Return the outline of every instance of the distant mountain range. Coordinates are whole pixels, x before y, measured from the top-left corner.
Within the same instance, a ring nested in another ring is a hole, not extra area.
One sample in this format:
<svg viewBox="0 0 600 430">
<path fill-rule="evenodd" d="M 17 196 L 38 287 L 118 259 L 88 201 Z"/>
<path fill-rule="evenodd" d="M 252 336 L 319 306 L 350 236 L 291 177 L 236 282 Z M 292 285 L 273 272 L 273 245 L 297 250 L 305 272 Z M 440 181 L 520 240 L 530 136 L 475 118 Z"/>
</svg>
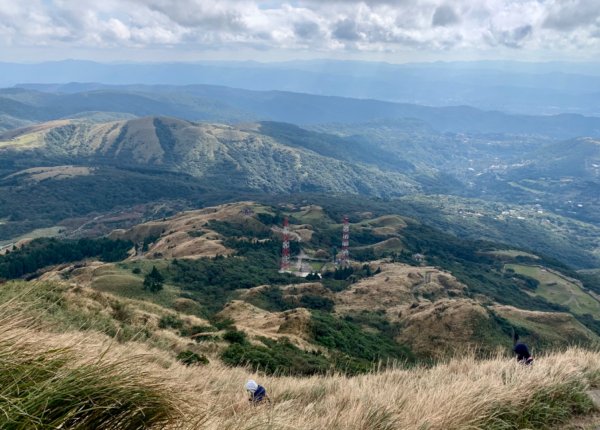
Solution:
<svg viewBox="0 0 600 430">
<path fill-rule="evenodd" d="M 236 123 L 255 120 L 287 122 L 296 124 L 353 123 L 379 120 L 416 119 L 441 132 L 468 133 L 496 133 L 533 135 L 561 139 L 583 136 L 600 137 L 600 118 L 571 114 L 548 116 L 512 115 L 494 111 L 485 111 L 465 106 L 445 107 L 434 107 L 369 100 L 322 96 L 278 91 L 252 91 L 223 87 L 199 85 L 179 87 L 175 86 L 144 86 L 138 85 L 117 87 L 91 84 L 90 85 L 44 86 L 36 85 L 35 89 L 15 88 L 0 90 L 0 130 L 35 122 L 66 118 L 88 112 L 115 112 L 140 116 L 171 116 L 189 120 Z"/>
<path fill-rule="evenodd" d="M 294 61 L 279 63 L 234 62 L 168 63 L 149 64 L 139 63 L 101 63 L 71 60 L 36 64 L 0 63 L 0 87 L 26 83 L 61 84 L 72 82 L 101 82 L 107 84 L 157 84 L 180 85 L 200 84 L 221 85 L 260 91 L 271 90 L 288 91 L 324 95 L 372 99 L 437 106 L 468 105 L 483 109 L 530 114 L 579 113 L 589 115 L 600 115 L 600 66 L 596 63 L 459 62 L 445 63 L 396 64 L 354 61 Z"/>
</svg>

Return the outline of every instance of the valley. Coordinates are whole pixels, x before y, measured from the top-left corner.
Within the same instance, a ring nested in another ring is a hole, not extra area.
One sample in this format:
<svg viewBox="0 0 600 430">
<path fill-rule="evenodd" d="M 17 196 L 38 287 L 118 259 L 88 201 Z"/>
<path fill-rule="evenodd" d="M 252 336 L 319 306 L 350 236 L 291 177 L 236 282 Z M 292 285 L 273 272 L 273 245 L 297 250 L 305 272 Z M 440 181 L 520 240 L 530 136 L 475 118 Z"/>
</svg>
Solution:
<svg viewBox="0 0 600 430">
<path fill-rule="evenodd" d="M 464 106 L 430 106 L 365 99 L 199 85 L 73 85 L 26 85 L 0 90 L 0 330 L 7 332 L 6 354 L 51 354 L 50 343 L 71 352 L 57 358 L 57 372 L 80 371 L 118 398 L 138 389 L 140 401 L 127 409 L 149 411 L 146 420 L 159 429 L 165 422 L 176 428 L 249 428 L 269 422 L 272 428 L 306 428 L 305 415 L 313 428 L 547 428 L 593 410 L 588 389 L 598 386 L 597 349 L 600 344 L 600 150 L 599 118 L 577 114 L 537 115 L 490 111 Z M 249 376 L 265 381 L 274 399 L 272 412 L 238 403 L 238 384 Z M 511 350 L 516 331 L 537 359 L 529 370 L 515 364 Z M 285 220 L 289 221 L 290 270 L 280 270 Z M 347 217 L 349 264 L 341 262 L 343 218 Z M 106 382 L 104 364 L 133 383 L 124 387 L 115 379 Z M 344 401 L 354 402 L 350 416 L 329 413 L 330 408 L 345 411 Z M 529 398 L 514 401 L 526 386 L 532 388 Z M 366 399 L 352 393 L 373 390 Z M 404 405 L 418 405 L 418 413 Z"/>
</svg>

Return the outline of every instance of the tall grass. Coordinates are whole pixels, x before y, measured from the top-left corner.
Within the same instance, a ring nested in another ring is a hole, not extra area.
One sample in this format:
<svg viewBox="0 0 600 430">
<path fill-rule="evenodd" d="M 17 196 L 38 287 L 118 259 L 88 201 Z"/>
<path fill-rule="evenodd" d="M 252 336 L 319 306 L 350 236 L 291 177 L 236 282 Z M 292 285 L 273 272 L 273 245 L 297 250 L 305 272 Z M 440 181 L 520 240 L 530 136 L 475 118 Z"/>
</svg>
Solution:
<svg viewBox="0 0 600 430">
<path fill-rule="evenodd" d="M 316 376 L 308 378 L 272 377 L 245 373 L 242 369 L 229 369 L 213 364 L 185 376 L 186 388 L 183 397 L 196 406 L 187 422 L 202 422 L 202 428 L 217 429 L 348 429 L 352 430 L 423 429 L 553 429 L 577 415 L 591 413 L 593 406 L 585 391 L 600 384 L 600 354 L 579 349 L 571 349 L 564 352 L 540 357 L 533 367 L 524 367 L 504 357 L 486 360 L 477 360 L 471 357 L 456 359 L 432 368 L 394 369 L 350 378 L 342 376 Z M 274 400 L 271 405 L 252 407 L 246 404 L 241 386 L 247 377 L 253 377 L 266 386 Z"/>
<path fill-rule="evenodd" d="M 172 422 L 177 410 L 171 398 L 171 392 L 157 378 L 153 377 L 131 358 L 124 361 L 112 361 L 103 356 L 87 357 L 78 354 L 66 346 L 63 338 L 57 347 L 52 346 L 53 338 L 31 328 L 31 321 L 11 312 L 11 302 L 0 305 L 0 429 L 140 429 Z"/>
<path fill-rule="evenodd" d="M 457 358 L 430 368 L 388 369 L 355 377 L 336 375 L 301 377 L 266 376 L 245 369 L 228 367 L 213 358 L 207 366 L 191 367 L 182 365 L 163 351 L 156 350 L 141 342 L 116 342 L 107 348 L 108 337 L 94 331 L 51 333 L 31 326 L 31 322 L 24 318 L 23 307 L 14 297 L 0 306 L 0 429 L 57 428 L 131 429 L 144 428 L 243 430 L 258 429 L 406 430 L 479 429 L 503 430 L 514 429 L 555 429 L 577 415 L 589 413 L 594 408 L 585 390 L 600 386 L 600 353 L 576 348 L 537 357 L 534 366 L 524 367 L 504 355 L 481 361 L 471 355 Z M 246 400 L 243 384 L 251 377 L 266 387 L 273 402 L 268 405 L 253 406 Z"/>
</svg>

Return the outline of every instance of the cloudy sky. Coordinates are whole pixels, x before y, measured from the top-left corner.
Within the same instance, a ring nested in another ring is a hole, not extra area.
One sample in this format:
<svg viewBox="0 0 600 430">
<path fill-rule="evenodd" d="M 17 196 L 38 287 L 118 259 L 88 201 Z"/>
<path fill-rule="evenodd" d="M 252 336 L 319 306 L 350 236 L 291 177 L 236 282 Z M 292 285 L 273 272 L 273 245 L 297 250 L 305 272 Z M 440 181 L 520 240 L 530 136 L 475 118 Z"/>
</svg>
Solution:
<svg viewBox="0 0 600 430">
<path fill-rule="evenodd" d="M 600 56 L 600 0 L 291 0 L 287 1 L 205 0 L 0 0 L 0 61 L 32 61 L 74 58 L 101 60 L 142 60 L 146 61 L 220 59 L 286 60 L 299 58 L 339 58 L 381 60 L 394 62 L 445 60 L 498 59 L 541 60 L 597 60 Z"/>
</svg>

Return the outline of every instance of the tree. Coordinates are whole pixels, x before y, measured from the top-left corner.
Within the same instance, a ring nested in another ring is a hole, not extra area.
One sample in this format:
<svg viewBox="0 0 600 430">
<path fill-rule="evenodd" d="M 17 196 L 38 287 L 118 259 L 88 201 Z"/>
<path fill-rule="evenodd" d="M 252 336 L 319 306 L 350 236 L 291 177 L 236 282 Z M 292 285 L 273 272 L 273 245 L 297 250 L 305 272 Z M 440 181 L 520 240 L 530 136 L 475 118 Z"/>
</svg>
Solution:
<svg viewBox="0 0 600 430">
<path fill-rule="evenodd" d="M 149 274 L 145 276 L 143 283 L 144 290 L 149 290 L 150 292 L 155 293 L 159 291 L 163 288 L 164 279 L 160 272 L 159 272 L 155 266 L 153 266 L 152 270 Z"/>
</svg>

